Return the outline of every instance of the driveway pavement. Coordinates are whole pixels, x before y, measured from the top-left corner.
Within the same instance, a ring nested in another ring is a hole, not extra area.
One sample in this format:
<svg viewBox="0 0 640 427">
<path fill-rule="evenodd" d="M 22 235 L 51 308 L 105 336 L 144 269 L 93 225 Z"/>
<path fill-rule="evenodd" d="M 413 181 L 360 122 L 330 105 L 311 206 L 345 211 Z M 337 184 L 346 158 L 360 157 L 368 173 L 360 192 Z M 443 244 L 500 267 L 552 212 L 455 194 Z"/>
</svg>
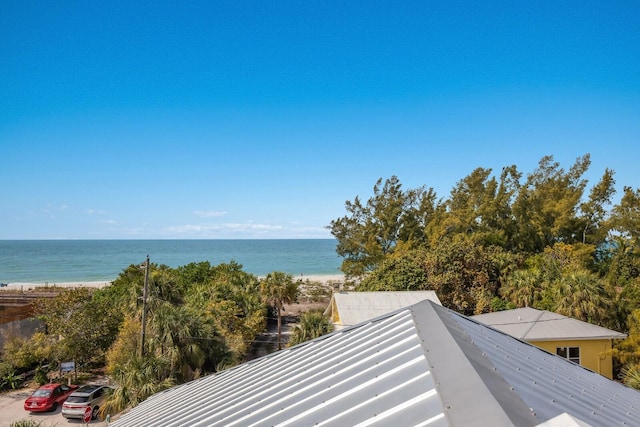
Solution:
<svg viewBox="0 0 640 427">
<path fill-rule="evenodd" d="M 8 427 L 14 422 L 29 419 L 37 420 L 42 422 L 42 427 L 63 427 L 67 426 L 72 427 L 79 427 L 86 425 L 80 420 L 67 420 L 62 416 L 60 406 L 55 412 L 41 413 L 31 413 L 24 410 L 23 406 L 24 402 L 34 389 L 26 388 L 0 394 L 0 427 Z M 89 423 L 88 425 L 98 427 L 105 427 L 109 424 L 103 421 L 96 420 Z"/>
</svg>

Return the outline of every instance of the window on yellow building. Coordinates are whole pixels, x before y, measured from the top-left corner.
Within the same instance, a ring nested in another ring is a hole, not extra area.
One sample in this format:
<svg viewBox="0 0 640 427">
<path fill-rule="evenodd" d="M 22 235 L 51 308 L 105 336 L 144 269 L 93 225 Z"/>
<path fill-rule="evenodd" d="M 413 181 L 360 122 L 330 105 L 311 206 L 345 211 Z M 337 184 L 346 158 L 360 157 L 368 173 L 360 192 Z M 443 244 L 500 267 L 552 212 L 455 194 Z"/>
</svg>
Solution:
<svg viewBox="0 0 640 427">
<path fill-rule="evenodd" d="M 556 347 L 556 354 L 571 361 L 575 363 L 580 364 L 580 347 Z"/>
</svg>

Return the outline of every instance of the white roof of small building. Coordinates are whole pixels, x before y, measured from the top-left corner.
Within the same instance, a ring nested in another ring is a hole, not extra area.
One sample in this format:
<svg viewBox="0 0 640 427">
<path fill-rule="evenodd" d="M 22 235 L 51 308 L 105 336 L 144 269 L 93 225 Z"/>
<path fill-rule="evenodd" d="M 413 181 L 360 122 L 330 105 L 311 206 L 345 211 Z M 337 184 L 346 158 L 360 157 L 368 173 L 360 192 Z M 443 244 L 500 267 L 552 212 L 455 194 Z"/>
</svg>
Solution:
<svg viewBox="0 0 640 427">
<path fill-rule="evenodd" d="M 111 424 L 112 427 L 297 426 L 538 426 L 566 413 L 572 422 L 593 426 L 640 425 L 640 393 L 575 364 L 427 300 L 368 321 L 167 390 L 152 396 Z M 561 426 L 562 417 L 546 425 Z"/>
<path fill-rule="evenodd" d="M 627 338 L 625 334 L 602 327 L 548 311 L 526 307 L 477 315 L 471 318 L 522 340 L 531 341 L 582 340 L 605 339 L 622 339 Z"/>
<path fill-rule="evenodd" d="M 324 314 L 329 315 L 332 319 L 336 318 L 335 310 L 339 319 L 339 325 L 344 326 L 351 326 L 377 317 L 385 314 L 414 304 L 424 300 L 429 300 L 441 305 L 441 302 L 434 291 L 378 291 L 376 292 L 337 292 L 333 294 L 329 305 Z"/>
</svg>

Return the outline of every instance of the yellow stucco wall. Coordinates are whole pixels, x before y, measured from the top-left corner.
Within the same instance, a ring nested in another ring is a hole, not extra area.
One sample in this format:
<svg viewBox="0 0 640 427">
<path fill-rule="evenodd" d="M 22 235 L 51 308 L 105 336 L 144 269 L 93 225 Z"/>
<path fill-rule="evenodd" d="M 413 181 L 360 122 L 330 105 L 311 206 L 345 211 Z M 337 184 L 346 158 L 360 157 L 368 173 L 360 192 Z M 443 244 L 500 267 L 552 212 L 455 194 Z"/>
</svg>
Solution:
<svg viewBox="0 0 640 427">
<path fill-rule="evenodd" d="M 556 341 L 530 341 L 530 343 L 551 353 L 556 354 L 557 347 L 580 347 L 580 364 L 585 367 L 610 379 L 613 379 L 613 368 L 611 355 L 605 352 L 611 349 L 612 343 L 608 338 L 604 340 L 578 340 Z"/>
<path fill-rule="evenodd" d="M 335 324 L 340 324 L 341 322 L 337 306 L 335 299 L 332 298 L 330 302 L 331 306 L 331 322 Z"/>
</svg>

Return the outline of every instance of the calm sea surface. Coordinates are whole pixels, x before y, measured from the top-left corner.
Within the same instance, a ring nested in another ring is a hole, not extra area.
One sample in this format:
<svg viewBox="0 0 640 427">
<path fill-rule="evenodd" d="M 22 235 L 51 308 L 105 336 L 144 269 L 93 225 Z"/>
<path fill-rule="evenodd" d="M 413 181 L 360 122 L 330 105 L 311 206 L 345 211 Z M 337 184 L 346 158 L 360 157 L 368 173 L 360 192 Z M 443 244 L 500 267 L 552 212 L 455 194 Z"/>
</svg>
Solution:
<svg viewBox="0 0 640 427">
<path fill-rule="evenodd" d="M 261 276 L 273 271 L 281 271 L 295 275 L 330 275 L 341 274 L 339 268 L 342 260 L 335 252 L 337 241 L 332 239 L 292 240 L 40 240 L 0 240 L 0 283 L 22 282 L 53 283 L 91 281 L 111 281 L 130 265 L 143 263 L 148 254 L 152 263 L 167 265 L 174 268 L 194 262 L 208 261 L 213 265 L 235 261 L 243 266 L 244 271 Z"/>
</svg>

